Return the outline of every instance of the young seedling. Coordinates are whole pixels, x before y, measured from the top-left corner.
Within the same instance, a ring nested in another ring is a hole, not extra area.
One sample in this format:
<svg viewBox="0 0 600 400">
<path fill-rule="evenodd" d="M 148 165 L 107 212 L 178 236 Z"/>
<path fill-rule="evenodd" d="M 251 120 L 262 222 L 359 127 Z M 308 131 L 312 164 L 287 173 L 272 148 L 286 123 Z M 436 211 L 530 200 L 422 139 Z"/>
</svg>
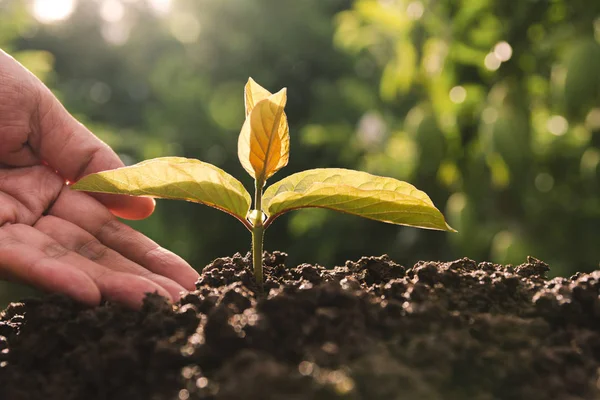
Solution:
<svg viewBox="0 0 600 400">
<path fill-rule="evenodd" d="M 410 184 L 390 178 L 347 169 L 311 169 L 291 175 L 270 186 L 263 192 L 266 181 L 289 162 L 289 127 L 284 109 L 286 102 L 286 88 L 272 94 L 250 78 L 244 89 L 246 117 L 238 139 L 238 156 L 242 165 L 255 181 L 254 206 L 251 210 L 251 196 L 238 180 L 215 166 L 198 160 L 178 157 L 166 157 L 147 160 L 135 165 L 88 175 L 72 186 L 76 190 L 93 192 L 185 200 L 204 204 L 228 213 L 239 220 L 252 234 L 253 269 L 257 284 L 262 287 L 263 279 L 263 247 L 264 231 L 283 213 L 297 209 L 311 207 L 325 208 L 393 224 L 405 225 L 429 229 L 453 231 L 427 195 Z"/>
</svg>

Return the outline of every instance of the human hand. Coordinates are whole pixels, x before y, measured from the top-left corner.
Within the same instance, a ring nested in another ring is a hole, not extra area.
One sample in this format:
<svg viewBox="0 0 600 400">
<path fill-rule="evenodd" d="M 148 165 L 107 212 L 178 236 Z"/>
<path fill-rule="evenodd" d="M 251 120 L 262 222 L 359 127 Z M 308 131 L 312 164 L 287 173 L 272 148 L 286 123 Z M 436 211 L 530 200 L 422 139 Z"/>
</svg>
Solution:
<svg viewBox="0 0 600 400">
<path fill-rule="evenodd" d="M 115 216 L 130 219 L 142 219 L 153 213 L 154 203 L 153 199 L 108 195 L 91 195 L 71 190 L 66 183 L 76 181 L 87 174 L 123 166 L 117 155 L 68 113 L 46 86 L 11 57 L 0 50 L 0 278 L 22 282 L 46 291 L 64 293 L 85 304 L 96 305 L 103 299 L 119 302 L 131 307 L 139 307 L 146 292 L 156 292 L 173 300 L 178 299 L 180 290 L 193 289 L 198 275 L 184 260 L 159 246 L 151 240 L 118 220 Z"/>
</svg>

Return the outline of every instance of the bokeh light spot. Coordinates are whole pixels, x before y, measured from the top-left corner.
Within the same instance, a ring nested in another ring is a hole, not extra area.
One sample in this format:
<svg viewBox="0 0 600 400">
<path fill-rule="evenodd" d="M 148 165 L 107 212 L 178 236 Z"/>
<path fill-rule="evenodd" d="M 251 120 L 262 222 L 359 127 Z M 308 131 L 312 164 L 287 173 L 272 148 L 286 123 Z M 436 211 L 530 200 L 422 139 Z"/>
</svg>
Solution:
<svg viewBox="0 0 600 400">
<path fill-rule="evenodd" d="M 394 0 L 378 0 L 378 2 L 382 7 L 387 8 L 393 7 L 396 3 L 396 1 Z"/>
<path fill-rule="evenodd" d="M 159 14 L 165 14 L 169 12 L 171 8 L 172 0 L 147 0 L 152 10 Z"/>
<path fill-rule="evenodd" d="M 567 132 L 569 125 L 567 119 L 562 116 L 558 115 L 554 115 L 548 119 L 547 123 L 547 127 L 548 131 L 554 135 L 558 136 L 562 136 Z"/>
<path fill-rule="evenodd" d="M 207 387 L 209 382 L 207 378 L 205 377 L 201 377 L 196 380 L 196 386 L 201 389 Z"/>
<path fill-rule="evenodd" d="M 183 43 L 191 43 L 195 42 L 198 38 L 200 33 L 200 24 L 196 18 L 190 14 L 178 13 L 173 15 L 170 21 L 170 29 L 173 36 L 179 41 Z"/>
<path fill-rule="evenodd" d="M 34 0 L 32 10 L 34 18 L 42 23 L 52 23 L 62 21 L 68 18 L 73 12 L 75 8 L 75 0 Z"/>
<path fill-rule="evenodd" d="M 116 22 L 120 21 L 123 17 L 126 10 L 120 0 L 105 0 L 101 3 L 100 10 L 100 15 L 102 19 L 108 22 Z"/>
<path fill-rule="evenodd" d="M 585 127 L 590 130 L 600 130 L 600 108 L 592 108 L 594 109 L 590 110 L 586 117 L 585 123 Z"/>
<path fill-rule="evenodd" d="M 597 179 L 598 176 L 600 176 L 600 150 L 593 148 L 588 148 L 584 153 L 581 158 L 580 165 L 581 173 L 586 177 L 593 179 Z"/>
<path fill-rule="evenodd" d="M 466 98 L 467 94 L 466 89 L 462 86 L 455 86 L 450 90 L 449 95 L 451 101 L 456 104 L 459 104 L 464 102 Z"/>
<path fill-rule="evenodd" d="M 95 102 L 99 104 L 103 104 L 107 103 L 110 99 L 112 91 L 108 85 L 102 82 L 96 82 L 91 86 L 89 94 L 91 99 Z"/>
<path fill-rule="evenodd" d="M 311 362 L 307 361 L 303 361 L 299 363 L 298 369 L 301 375 L 306 376 L 310 375 L 313 373 L 314 369 L 314 364 Z"/>
<path fill-rule="evenodd" d="M 495 45 L 494 50 L 493 52 L 497 59 L 501 61 L 501 62 L 505 62 L 509 60 L 512 56 L 513 50 L 509 43 L 505 41 L 501 41 Z"/>
<path fill-rule="evenodd" d="M 498 112 L 495 108 L 491 107 L 488 107 L 482 111 L 482 120 L 487 124 L 491 124 L 495 123 L 498 117 Z"/>
<path fill-rule="evenodd" d="M 101 32 L 102 37 L 109 43 L 116 45 L 122 45 L 128 41 L 130 34 L 130 26 L 126 24 L 122 23 L 109 23 L 102 27 Z"/>
<path fill-rule="evenodd" d="M 599 17 L 594 20 L 594 36 L 596 40 L 596 41 L 600 43 L 600 17 Z"/>
<path fill-rule="evenodd" d="M 377 112 L 368 112 L 363 115 L 359 121 L 357 131 L 357 136 L 359 140 L 364 146 L 371 147 L 380 145 L 383 141 L 386 133 L 387 127 L 382 117 Z"/>
<path fill-rule="evenodd" d="M 549 174 L 544 172 L 538 174 L 535 179 L 535 185 L 538 190 L 543 193 L 546 193 L 550 191 L 554 186 L 554 178 Z"/>
<path fill-rule="evenodd" d="M 424 12 L 424 8 L 423 4 L 419 1 L 414 1 L 410 3 L 409 3 L 407 7 L 406 12 L 408 17 L 413 20 L 417 20 L 421 18 L 422 17 Z"/>
<path fill-rule="evenodd" d="M 494 52 L 490 52 L 492 53 L 488 53 L 484 60 L 484 65 L 487 69 L 491 71 L 495 71 L 499 68 L 501 64 L 501 60 L 499 59 L 498 58 Z"/>
</svg>

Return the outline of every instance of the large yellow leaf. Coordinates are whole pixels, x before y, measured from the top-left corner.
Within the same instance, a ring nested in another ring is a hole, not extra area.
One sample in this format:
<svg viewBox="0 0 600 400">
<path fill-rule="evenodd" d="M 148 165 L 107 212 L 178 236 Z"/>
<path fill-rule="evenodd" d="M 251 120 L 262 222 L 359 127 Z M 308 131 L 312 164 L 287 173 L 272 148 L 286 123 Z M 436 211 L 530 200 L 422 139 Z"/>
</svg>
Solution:
<svg viewBox="0 0 600 400">
<path fill-rule="evenodd" d="M 285 212 L 295 209 L 311 207 L 326 208 L 388 223 L 440 230 L 454 231 L 445 221 L 443 216 L 426 194 L 408 183 L 385 177 L 380 177 L 363 172 L 344 169 L 313 169 L 291 175 L 272 185 L 264 193 L 263 204 L 268 216 L 266 227 L 278 216 Z"/>
<path fill-rule="evenodd" d="M 288 163 L 289 155 L 289 130 L 284 110 L 286 99 L 286 88 L 255 103 L 253 99 L 264 93 L 259 90 L 252 91 L 246 90 L 246 105 L 251 107 L 238 139 L 238 156 L 243 167 L 255 180 L 263 182 Z"/>
<path fill-rule="evenodd" d="M 179 157 L 164 157 L 144 161 L 135 165 L 88 175 L 77 182 L 72 187 L 77 190 L 93 192 L 185 200 L 205 204 L 229 213 L 239 219 L 246 225 L 246 217 L 250 208 L 251 198 L 249 194 L 239 181 L 224 171 L 212 165 L 198 160 Z"/>
</svg>

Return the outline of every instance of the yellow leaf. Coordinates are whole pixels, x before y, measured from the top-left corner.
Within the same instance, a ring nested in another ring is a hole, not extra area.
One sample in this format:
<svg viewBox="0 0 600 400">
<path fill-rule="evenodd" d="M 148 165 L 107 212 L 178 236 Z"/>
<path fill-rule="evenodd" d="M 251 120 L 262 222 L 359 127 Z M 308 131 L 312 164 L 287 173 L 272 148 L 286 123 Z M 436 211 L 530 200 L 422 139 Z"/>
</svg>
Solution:
<svg viewBox="0 0 600 400">
<path fill-rule="evenodd" d="M 260 85 L 250 77 L 244 89 L 245 104 L 246 110 L 246 117 L 250 113 L 257 103 L 270 97 L 273 94 Z M 284 112 L 279 125 L 278 131 L 281 138 L 281 152 L 282 156 L 280 161 L 278 164 L 275 172 L 283 167 L 287 164 L 289 157 L 289 128 L 286 114 Z M 253 174 L 248 171 L 252 176 Z"/>
<path fill-rule="evenodd" d="M 272 96 L 271 92 L 264 88 L 251 78 L 249 78 L 244 90 L 246 116 L 248 116 L 254 108 L 257 103 Z M 280 160 L 272 173 L 264 178 L 265 180 L 277 171 L 286 165 L 289 159 L 289 128 L 286 114 L 284 111 L 279 123 L 278 133 L 281 141 L 280 154 Z M 244 156 L 240 155 L 240 160 L 243 166 L 253 178 L 257 178 L 255 169 L 252 167 L 252 163 L 250 161 L 250 149 L 246 148 L 243 149 L 239 148 L 238 153 L 239 155 L 241 151 Z"/>
<path fill-rule="evenodd" d="M 267 90 L 257 83 L 250 77 L 244 89 L 246 116 L 249 114 L 258 102 L 266 99 L 273 94 Z M 282 132 L 288 132 L 283 139 L 286 143 L 287 152 L 289 152 L 289 130 L 286 113 L 284 111 L 283 117 L 280 122 L 279 131 Z M 286 165 L 284 164 L 282 167 Z"/>
<path fill-rule="evenodd" d="M 288 163 L 289 155 L 289 130 L 284 110 L 286 99 L 286 88 L 253 104 L 253 99 L 258 96 L 251 93 L 260 93 L 260 91 L 246 91 L 246 101 L 250 108 L 238 140 L 238 156 L 243 167 L 256 181 L 263 182 Z"/>
<path fill-rule="evenodd" d="M 270 186 L 264 193 L 263 204 L 268 216 L 266 227 L 281 214 L 295 209 L 311 207 L 326 208 L 388 223 L 440 230 L 454 231 L 445 221 L 444 217 L 426 194 L 407 183 L 391 178 L 375 176 L 364 172 L 342 169 L 312 169 L 292 175 Z"/>
<path fill-rule="evenodd" d="M 222 210 L 234 216 L 247 226 L 246 217 L 250 208 L 251 198 L 249 194 L 239 181 L 224 171 L 212 165 L 198 160 L 179 157 L 164 157 L 145 161 L 135 165 L 88 175 L 77 182 L 72 188 L 78 190 L 92 192 L 184 200 L 200 203 Z"/>
<path fill-rule="evenodd" d="M 244 89 L 245 105 L 246 117 L 250 113 L 256 104 L 256 103 L 267 98 L 273 94 L 267 90 L 257 83 L 250 77 Z"/>
</svg>

